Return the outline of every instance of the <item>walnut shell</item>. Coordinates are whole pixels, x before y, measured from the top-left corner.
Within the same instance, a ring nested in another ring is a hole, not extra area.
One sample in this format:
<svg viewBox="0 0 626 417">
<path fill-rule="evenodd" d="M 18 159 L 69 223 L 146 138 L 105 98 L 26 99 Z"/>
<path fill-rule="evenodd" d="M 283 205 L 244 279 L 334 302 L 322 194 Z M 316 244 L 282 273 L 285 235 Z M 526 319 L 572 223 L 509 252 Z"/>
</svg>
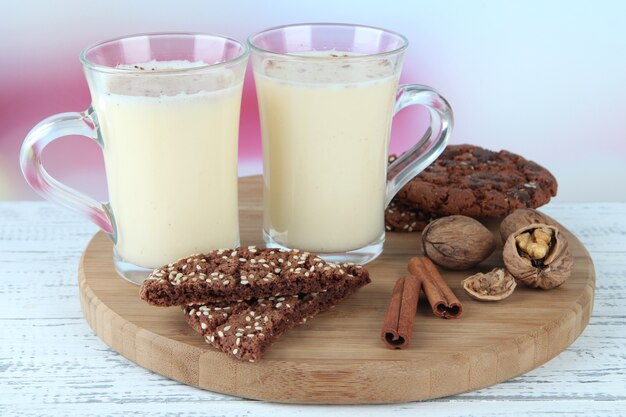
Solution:
<svg viewBox="0 0 626 417">
<path fill-rule="evenodd" d="M 573 259 L 568 247 L 568 243 L 565 237 L 556 226 L 536 223 L 521 228 L 514 232 L 507 238 L 503 251 L 503 260 L 508 271 L 517 279 L 526 285 L 534 288 L 551 289 L 561 285 L 568 279 L 571 274 Z"/>
<path fill-rule="evenodd" d="M 557 226 L 556 222 L 551 218 L 544 214 L 534 209 L 526 208 L 521 209 L 517 209 L 505 218 L 500 225 L 500 233 L 502 238 L 502 242 L 506 242 L 509 235 L 522 227 L 535 223 L 547 224 L 548 225 Z"/>
<path fill-rule="evenodd" d="M 462 288 L 473 298 L 482 301 L 496 301 L 504 299 L 510 296 L 517 286 L 515 279 L 510 273 L 503 268 L 495 268 L 487 273 L 478 273 L 467 278 L 462 281 Z"/>
<path fill-rule="evenodd" d="M 423 248 L 425 255 L 435 263 L 447 269 L 456 270 L 468 269 L 476 265 L 489 256 L 495 248 L 496 244 L 493 234 L 488 229 L 475 219 L 460 215 L 453 215 L 434 220 L 428 224 L 422 233 Z"/>
</svg>

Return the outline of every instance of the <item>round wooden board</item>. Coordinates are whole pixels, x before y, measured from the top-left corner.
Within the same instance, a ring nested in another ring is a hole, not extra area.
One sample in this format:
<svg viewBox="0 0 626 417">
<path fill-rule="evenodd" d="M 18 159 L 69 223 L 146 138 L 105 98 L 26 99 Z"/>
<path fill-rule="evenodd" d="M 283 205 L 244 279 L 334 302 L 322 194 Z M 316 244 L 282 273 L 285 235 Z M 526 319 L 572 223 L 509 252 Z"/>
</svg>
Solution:
<svg viewBox="0 0 626 417">
<path fill-rule="evenodd" d="M 160 308 L 150 306 L 139 299 L 137 287 L 116 276 L 112 262 L 112 244 L 102 232 L 95 235 L 83 254 L 79 270 L 79 284 L 82 310 L 88 323 L 102 340 L 125 357 L 150 370 L 187 384 L 210 390 L 248 398 L 291 403 L 387 403 L 429 399 L 473 390 L 504 381 L 533 369 L 559 354 L 579 336 L 589 321 L 593 304 L 595 277 L 592 259 L 576 237 L 564 229 L 575 259 L 572 276 L 562 287 L 548 291 L 535 290 L 519 285 L 511 297 L 497 303 L 482 303 L 471 299 L 461 290 L 460 281 L 474 271 L 443 272 L 446 280 L 463 304 L 464 312 L 461 320 L 442 320 L 432 315 L 425 299 L 420 300 L 411 347 L 403 351 L 386 349 L 379 337 L 393 283 L 406 272 L 407 260 L 421 251 L 419 233 L 388 233 L 384 254 L 367 266 L 373 282 L 330 311 L 323 313 L 283 335 L 266 353 L 263 359 L 255 363 L 239 362 L 207 345 L 201 337 L 187 325 L 178 307 Z M 242 245 L 261 245 L 262 191 L 260 176 L 240 179 L 240 212 Z M 501 264 L 500 248 L 476 270 L 486 271 Z M 496 223 L 488 225 L 497 234 Z"/>
</svg>

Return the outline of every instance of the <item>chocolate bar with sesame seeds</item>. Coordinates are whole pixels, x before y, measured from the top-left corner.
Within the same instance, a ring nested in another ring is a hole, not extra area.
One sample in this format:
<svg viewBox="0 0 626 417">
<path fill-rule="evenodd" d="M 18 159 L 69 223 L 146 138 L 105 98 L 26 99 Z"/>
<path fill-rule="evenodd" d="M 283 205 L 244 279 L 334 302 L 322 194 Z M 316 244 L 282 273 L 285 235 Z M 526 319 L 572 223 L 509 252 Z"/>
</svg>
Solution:
<svg viewBox="0 0 626 417">
<path fill-rule="evenodd" d="M 333 288 L 323 292 L 263 298 L 236 303 L 226 306 L 192 304 L 183 307 L 187 323 L 202 335 L 208 343 L 240 360 L 257 361 L 272 343 L 288 330 L 312 317 L 331 308 L 370 281 L 368 274 L 361 268 L 348 267 L 347 273 L 341 282 Z"/>
<path fill-rule="evenodd" d="M 422 231 L 430 221 L 434 220 L 436 216 L 421 211 L 403 203 L 399 202 L 394 198 L 385 210 L 385 225 L 386 231 L 401 232 L 415 232 Z"/>
<path fill-rule="evenodd" d="M 325 262 L 314 254 L 293 250 L 286 250 L 251 247 L 218 250 L 203 254 L 196 254 L 154 270 L 143 283 L 140 292 L 141 298 L 150 304 L 160 306 L 213 303 L 228 304 L 236 301 L 304 293 L 320 292 L 332 288 L 343 280 L 346 274 L 346 268 L 359 269 L 363 267 L 345 264 L 341 265 Z"/>
</svg>

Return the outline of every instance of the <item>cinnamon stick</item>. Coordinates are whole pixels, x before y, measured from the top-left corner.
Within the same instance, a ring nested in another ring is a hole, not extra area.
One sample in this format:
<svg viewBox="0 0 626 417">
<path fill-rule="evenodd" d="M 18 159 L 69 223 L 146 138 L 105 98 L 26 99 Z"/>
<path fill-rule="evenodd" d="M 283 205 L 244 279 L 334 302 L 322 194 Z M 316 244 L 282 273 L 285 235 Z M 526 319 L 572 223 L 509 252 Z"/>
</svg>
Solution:
<svg viewBox="0 0 626 417">
<path fill-rule="evenodd" d="M 418 303 L 421 283 L 417 277 L 412 275 L 407 275 L 397 281 L 392 292 L 391 300 L 386 314 L 381 333 L 381 339 L 390 349 L 402 349 L 406 347 L 410 344 Z"/>
<path fill-rule="evenodd" d="M 410 274 L 415 275 L 421 282 L 422 287 L 434 314 L 440 317 L 450 319 L 456 319 L 461 316 L 463 309 L 461 304 L 430 259 L 426 258 L 413 257 L 410 261 L 408 267 Z"/>
</svg>

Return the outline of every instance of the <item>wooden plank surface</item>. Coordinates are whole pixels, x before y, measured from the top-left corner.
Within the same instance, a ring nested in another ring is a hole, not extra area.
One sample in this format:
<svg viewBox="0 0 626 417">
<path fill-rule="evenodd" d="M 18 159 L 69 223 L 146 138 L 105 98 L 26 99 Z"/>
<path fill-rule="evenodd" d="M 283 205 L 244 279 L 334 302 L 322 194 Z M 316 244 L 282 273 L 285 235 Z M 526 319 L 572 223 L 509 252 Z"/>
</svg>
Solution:
<svg viewBox="0 0 626 417">
<path fill-rule="evenodd" d="M 555 359 L 523 376 L 482 390 L 431 401 L 379 406 L 291 406 L 244 400 L 189 387 L 144 370 L 108 348 L 89 329 L 80 312 L 75 277 L 80 254 L 96 229 L 87 222 L 50 203 L 34 202 L 0 203 L 0 261 L 2 266 L 0 298 L 0 415 L 177 415 L 243 415 L 260 414 L 312 416 L 327 412 L 337 415 L 387 415 L 413 416 L 423 413 L 441 416 L 472 415 L 625 415 L 626 401 L 626 204 L 558 204 L 545 207 L 546 212 L 557 219 L 580 238 L 592 254 L 597 272 L 595 307 L 589 326 L 578 340 Z"/>
</svg>

